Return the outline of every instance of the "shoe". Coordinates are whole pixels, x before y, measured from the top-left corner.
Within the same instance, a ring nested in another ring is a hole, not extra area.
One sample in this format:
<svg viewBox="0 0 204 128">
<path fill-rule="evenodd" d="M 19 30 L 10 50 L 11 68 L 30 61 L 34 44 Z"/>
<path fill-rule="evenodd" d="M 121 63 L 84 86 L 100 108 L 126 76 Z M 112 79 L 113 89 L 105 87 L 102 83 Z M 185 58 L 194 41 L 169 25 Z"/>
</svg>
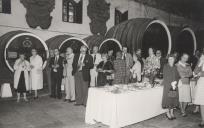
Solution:
<svg viewBox="0 0 204 128">
<path fill-rule="evenodd" d="M 193 111 L 192 114 L 197 115 L 195 114 L 199 114 L 199 111 Z"/>
<path fill-rule="evenodd" d="M 177 118 L 173 116 L 172 119 L 175 120 Z"/>
<path fill-rule="evenodd" d="M 26 98 L 23 99 L 25 100 L 23 101 L 28 102 L 28 99 Z"/>
<path fill-rule="evenodd" d="M 204 127 L 204 124 L 202 123 L 201 123 L 197 126 L 202 127 Z"/>
<path fill-rule="evenodd" d="M 75 102 L 75 100 L 69 100 L 70 103 Z"/>
<path fill-rule="evenodd" d="M 187 117 L 187 114 L 186 113 L 182 113 L 182 117 Z"/>
<path fill-rule="evenodd" d="M 69 99 L 64 99 L 64 103 L 65 102 L 69 101 Z"/>
<path fill-rule="evenodd" d="M 169 120 L 173 120 L 170 116 L 169 118 L 166 114 L 166 118 Z"/>
<path fill-rule="evenodd" d="M 21 102 L 20 101 L 20 99 L 17 99 L 17 103 Z"/>
<path fill-rule="evenodd" d="M 38 99 L 38 96 L 37 96 L 33 98 L 35 99 L 34 100 Z"/>
</svg>

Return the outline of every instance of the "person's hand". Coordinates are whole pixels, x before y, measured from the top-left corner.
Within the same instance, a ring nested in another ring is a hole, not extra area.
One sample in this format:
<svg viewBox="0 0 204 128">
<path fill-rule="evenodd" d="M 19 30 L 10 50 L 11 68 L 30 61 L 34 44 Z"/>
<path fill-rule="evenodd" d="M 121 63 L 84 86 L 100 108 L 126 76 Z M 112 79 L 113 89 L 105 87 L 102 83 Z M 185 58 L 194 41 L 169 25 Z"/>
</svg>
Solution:
<svg viewBox="0 0 204 128">
<path fill-rule="evenodd" d="M 102 69 L 100 68 L 96 70 L 98 71 L 96 72 L 102 72 Z"/>
<path fill-rule="evenodd" d="M 171 85 L 174 91 L 176 88 L 176 86 L 177 82 L 175 81 L 171 83 Z"/>
</svg>

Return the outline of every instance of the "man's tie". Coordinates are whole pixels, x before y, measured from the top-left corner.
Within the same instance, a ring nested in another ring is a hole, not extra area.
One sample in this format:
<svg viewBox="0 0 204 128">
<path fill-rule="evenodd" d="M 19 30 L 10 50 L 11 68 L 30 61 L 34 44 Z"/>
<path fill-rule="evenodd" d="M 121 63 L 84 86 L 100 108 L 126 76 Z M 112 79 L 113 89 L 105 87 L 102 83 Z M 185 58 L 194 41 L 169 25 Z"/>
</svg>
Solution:
<svg viewBox="0 0 204 128">
<path fill-rule="evenodd" d="M 81 66 L 82 61 L 83 57 L 83 55 L 81 55 L 78 62 L 78 68 L 80 71 L 82 67 Z"/>
<path fill-rule="evenodd" d="M 58 61 L 58 57 L 56 55 L 54 63 L 56 65 Z"/>
<path fill-rule="evenodd" d="M 96 60 L 96 53 L 94 56 L 94 64 Z"/>
<path fill-rule="evenodd" d="M 124 54 L 123 57 L 124 60 L 126 60 L 126 54 Z"/>
<path fill-rule="evenodd" d="M 81 55 L 79 60 L 79 64 L 81 64 L 83 57 L 83 55 Z"/>
</svg>

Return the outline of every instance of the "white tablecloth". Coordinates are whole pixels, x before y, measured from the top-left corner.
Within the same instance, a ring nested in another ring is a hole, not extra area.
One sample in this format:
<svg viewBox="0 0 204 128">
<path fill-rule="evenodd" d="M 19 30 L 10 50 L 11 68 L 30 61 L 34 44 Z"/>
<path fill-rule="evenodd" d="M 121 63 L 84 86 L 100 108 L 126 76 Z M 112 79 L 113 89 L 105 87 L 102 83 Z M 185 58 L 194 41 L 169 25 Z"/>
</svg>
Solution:
<svg viewBox="0 0 204 128">
<path fill-rule="evenodd" d="M 87 105 L 86 109 L 85 122 L 89 124 L 95 124 L 96 122 L 100 122 L 104 124 L 108 125 L 112 128 L 117 128 L 122 127 L 143 121 L 159 115 L 165 112 L 165 110 L 161 108 L 162 99 L 163 87 L 157 87 L 149 89 L 134 91 L 130 91 L 118 94 L 113 94 L 115 93 L 108 92 L 103 89 L 99 88 L 91 88 L 89 89 Z"/>
</svg>

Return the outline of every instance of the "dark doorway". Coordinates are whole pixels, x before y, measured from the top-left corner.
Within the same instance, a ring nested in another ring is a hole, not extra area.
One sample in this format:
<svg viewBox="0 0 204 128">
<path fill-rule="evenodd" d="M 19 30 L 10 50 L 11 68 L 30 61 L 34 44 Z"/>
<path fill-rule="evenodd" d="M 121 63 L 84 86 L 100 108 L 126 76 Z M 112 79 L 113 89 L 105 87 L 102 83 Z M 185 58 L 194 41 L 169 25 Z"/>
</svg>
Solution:
<svg viewBox="0 0 204 128">
<path fill-rule="evenodd" d="M 108 40 L 106 41 L 101 45 L 100 49 L 100 53 L 106 53 L 110 50 L 113 50 L 114 51 L 113 55 L 115 56 L 116 52 L 121 50 L 119 44 L 115 42 L 117 41 L 112 40 Z"/>
<path fill-rule="evenodd" d="M 80 52 L 80 48 L 83 44 L 84 45 L 80 40 L 75 39 L 72 39 L 68 40 L 62 44 L 61 48 L 60 46 L 60 51 L 61 53 L 65 53 L 67 48 L 67 47 L 71 47 L 72 48 L 74 53 L 79 53 Z"/>
<path fill-rule="evenodd" d="M 148 49 L 151 47 L 155 49 L 156 51 L 157 49 L 162 51 L 163 56 L 166 56 L 168 51 L 169 44 L 168 37 L 167 33 L 165 29 L 162 25 L 158 23 L 153 23 L 155 24 L 152 24 L 148 27 L 143 36 L 142 43 L 142 56 L 146 58 L 148 55 Z"/>
<path fill-rule="evenodd" d="M 194 49 L 194 42 L 192 34 L 188 31 L 186 30 L 185 30 L 181 32 L 176 39 L 176 45 L 175 43 L 176 47 L 176 51 L 180 53 L 178 54 L 186 53 L 190 55 L 191 56 L 193 55 Z"/>
</svg>

